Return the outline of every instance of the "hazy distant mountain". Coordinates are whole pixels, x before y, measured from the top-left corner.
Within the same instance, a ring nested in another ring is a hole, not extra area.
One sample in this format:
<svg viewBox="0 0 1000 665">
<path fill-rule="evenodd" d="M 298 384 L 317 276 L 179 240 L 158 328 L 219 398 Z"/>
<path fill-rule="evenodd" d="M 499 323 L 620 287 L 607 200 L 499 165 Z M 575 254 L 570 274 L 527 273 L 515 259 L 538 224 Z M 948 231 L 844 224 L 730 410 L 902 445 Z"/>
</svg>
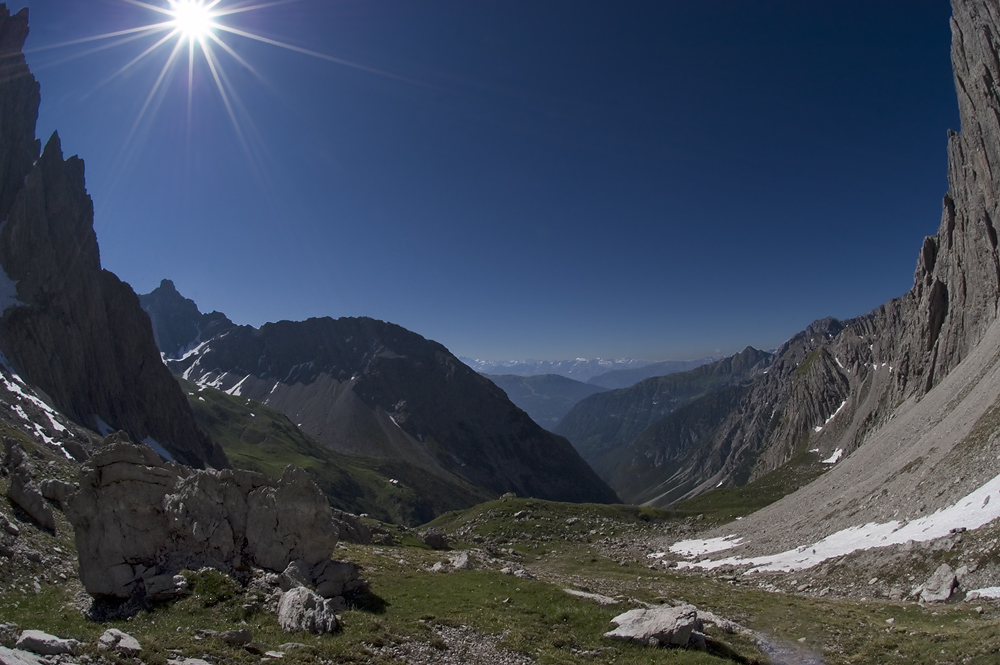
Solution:
<svg viewBox="0 0 1000 665">
<path fill-rule="evenodd" d="M 640 368 L 655 362 L 630 358 L 610 359 L 595 358 L 591 359 L 578 358 L 571 360 L 552 361 L 522 360 L 499 361 L 474 359 L 465 357 L 458 357 L 461 361 L 479 373 L 489 375 L 503 375 L 534 376 L 546 374 L 553 374 L 585 382 L 596 376 L 615 370 Z"/>
<path fill-rule="evenodd" d="M 593 395 L 581 401 L 569 412 L 556 429 L 558 433 L 568 438 L 587 461 L 605 478 L 608 471 L 603 460 L 611 452 L 628 446 L 649 426 L 680 408 L 703 396 L 731 387 L 751 383 L 765 372 L 773 357 L 768 353 L 747 347 L 743 352 L 716 362 L 685 372 L 647 379 L 631 387 Z"/>
<path fill-rule="evenodd" d="M 201 385 L 216 388 L 229 394 L 257 400 L 287 415 L 301 430 L 335 452 L 377 460 L 392 460 L 437 477 L 453 489 L 450 509 L 471 505 L 471 494 L 478 500 L 507 493 L 563 501 L 616 502 L 615 493 L 597 477 L 565 439 L 545 431 L 514 405 L 492 382 L 468 368 L 439 344 L 392 324 L 368 318 L 316 318 L 300 322 L 283 321 L 256 327 L 234 325 L 220 314 L 204 316 L 167 281 L 143 299 L 160 342 L 167 340 L 174 354 L 165 354 L 165 363 L 175 374 Z"/>
<path fill-rule="evenodd" d="M 588 396 L 605 391 L 602 387 L 585 383 L 553 374 L 526 377 L 514 375 L 485 375 L 503 390 L 514 404 L 528 413 L 534 421 L 551 432 L 576 403 Z"/>
<path fill-rule="evenodd" d="M 670 360 L 655 362 L 637 367 L 616 369 L 591 377 L 587 383 L 610 389 L 626 388 L 648 378 L 689 371 L 706 364 L 717 361 L 721 357 L 707 357 L 693 360 Z"/>
</svg>

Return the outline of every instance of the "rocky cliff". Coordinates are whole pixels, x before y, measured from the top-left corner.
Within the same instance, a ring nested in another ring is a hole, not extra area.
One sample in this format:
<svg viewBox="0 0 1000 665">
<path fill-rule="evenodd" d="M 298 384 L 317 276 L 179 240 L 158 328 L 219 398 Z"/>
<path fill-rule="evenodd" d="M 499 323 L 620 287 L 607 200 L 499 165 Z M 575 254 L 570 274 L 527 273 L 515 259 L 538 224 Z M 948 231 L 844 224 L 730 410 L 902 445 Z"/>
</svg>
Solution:
<svg viewBox="0 0 1000 665">
<path fill-rule="evenodd" d="M 609 459 L 628 446 L 647 428 L 682 407 L 703 396 L 731 387 L 749 384 L 765 373 L 771 361 L 771 354 L 749 347 L 740 353 L 686 372 L 682 372 L 646 379 L 630 387 L 593 395 L 577 403 L 565 416 L 555 431 L 569 439 L 585 459 L 605 478 L 610 478 Z"/>
<path fill-rule="evenodd" d="M 926 238 L 920 250 L 911 291 L 863 316 L 846 322 L 820 321 L 780 348 L 770 370 L 704 440 L 700 454 L 677 468 L 663 470 L 680 484 L 664 490 L 666 496 L 693 495 L 721 485 L 739 485 L 774 471 L 797 455 L 813 450 L 817 460 L 850 455 L 883 428 L 903 404 L 922 400 L 972 353 L 996 319 L 1000 282 L 1000 260 L 997 253 L 997 195 L 1000 184 L 1000 98 L 996 84 L 1000 76 L 998 5 L 984 0 L 954 0 L 952 57 L 961 118 L 961 133 L 948 133 L 949 189 L 944 198 L 941 224 L 937 235 Z"/>
<path fill-rule="evenodd" d="M 509 401 L 503 391 L 459 361 L 443 346 L 395 325 L 367 318 L 318 318 L 305 321 L 269 323 L 259 328 L 232 325 L 214 330 L 214 335 L 179 357 L 165 360 L 173 372 L 188 380 L 263 403 L 282 412 L 309 435 L 335 451 L 369 459 L 397 460 L 447 481 L 457 489 L 455 496 L 469 495 L 469 488 L 479 488 L 494 496 L 508 492 L 551 500 L 613 502 L 618 498 L 584 462 L 565 439 L 546 432 Z M 144 299 L 151 317 L 160 327 L 171 318 L 165 313 L 180 311 L 182 296 L 165 283 Z M 201 314 L 194 309 L 188 334 L 199 328 Z M 196 338 L 173 340 L 178 348 L 190 348 Z M 157 329 L 160 340 L 168 336 L 165 327 Z"/>
<path fill-rule="evenodd" d="M 34 133 L 39 101 L 39 87 L 27 67 L 21 51 L 27 32 L 27 9 L 13 16 L 0 4 L 0 59 L 4 74 L 0 80 L 0 264 L 3 296 L 0 323 L 0 349 L 22 378 L 45 393 L 56 408 L 80 424 L 95 430 L 122 429 L 136 440 L 156 442 L 178 460 L 194 466 L 227 466 L 225 455 L 196 427 L 188 404 L 159 357 L 149 321 L 130 287 L 102 268 L 93 223 L 93 205 L 85 189 L 84 164 L 77 156 L 64 160 L 58 136 L 53 134 L 41 155 Z"/>
</svg>

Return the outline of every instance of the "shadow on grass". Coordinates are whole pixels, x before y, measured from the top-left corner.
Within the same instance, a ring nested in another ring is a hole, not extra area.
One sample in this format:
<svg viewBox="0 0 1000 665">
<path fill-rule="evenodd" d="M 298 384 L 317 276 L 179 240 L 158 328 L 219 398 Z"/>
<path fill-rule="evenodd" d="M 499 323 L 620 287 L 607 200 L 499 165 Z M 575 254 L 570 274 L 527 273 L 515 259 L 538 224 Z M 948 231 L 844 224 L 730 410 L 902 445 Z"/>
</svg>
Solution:
<svg viewBox="0 0 1000 665">
<path fill-rule="evenodd" d="M 371 591 L 370 588 L 365 588 L 354 593 L 347 599 L 351 608 L 356 610 L 380 615 L 386 613 L 389 604 L 386 600 Z"/>
</svg>

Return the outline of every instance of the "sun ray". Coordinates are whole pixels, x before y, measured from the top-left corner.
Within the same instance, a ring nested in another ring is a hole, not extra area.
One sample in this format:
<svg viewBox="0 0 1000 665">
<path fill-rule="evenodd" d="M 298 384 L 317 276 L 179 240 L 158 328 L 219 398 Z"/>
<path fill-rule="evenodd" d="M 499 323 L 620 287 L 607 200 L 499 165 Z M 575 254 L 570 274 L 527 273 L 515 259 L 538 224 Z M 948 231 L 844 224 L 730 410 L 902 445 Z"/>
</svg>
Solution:
<svg viewBox="0 0 1000 665">
<path fill-rule="evenodd" d="M 147 3 L 140 0 L 122 0 L 123 2 L 150 10 L 156 12 L 168 15 L 173 16 L 172 10 Z"/>
<path fill-rule="evenodd" d="M 92 54 L 111 49 L 148 36 L 147 34 L 141 33 L 123 37 L 118 40 L 100 45 L 80 52 L 69 55 L 60 59 L 33 66 L 33 69 L 41 71 L 73 61 Z"/>
<path fill-rule="evenodd" d="M 208 64 L 235 131 L 244 150 L 249 154 L 250 150 L 245 137 L 240 127 L 228 95 L 219 74 L 219 68 L 216 66 L 214 53 L 211 48 L 202 43 L 202 50 L 205 55 Z"/>
<path fill-rule="evenodd" d="M 172 22 L 169 21 L 160 23 L 112 32 L 94 36 L 53 44 L 25 49 L 24 52 L 27 55 L 44 51 L 56 49 L 116 37 L 138 33 L 149 32 L 158 32 L 172 27 Z"/>
<path fill-rule="evenodd" d="M 444 89 L 427 83 L 375 68 L 307 49 L 282 42 L 222 24 L 217 24 L 217 28 L 224 31 L 253 40 L 312 57 L 363 71 L 383 77 L 407 83 L 413 85 L 442 92 L 449 92 Z"/>
<path fill-rule="evenodd" d="M 274 0 L 270 2 L 264 2 L 248 6 L 240 7 L 234 7 L 226 9 L 221 9 L 217 12 L 215 12 L 215 16 L 220 17 L 233 15 L 266 8 L 299 2 L 302 0 Z"/>
<path fill-rule="evenodd" d="M 131 143 L 140 125 L 143 118 L 148 110 L 167 75 L 172 67 L 183 42 L 178 41 L 161 71 L 143 105 L 134 124 L 125 141 L 125 146 Z"/>
<path fill-rule="evenodd" d="M 220 46 L 224 50 L 239 63 L 245 67 L 249 71 L 260 81 L 266 84 L 266 80 L 260 72 L 249 63 L 219 37 L 211 32 L 208 36 Z"/>
<path fill-rule="evenodd" d="M 158 49 L 177 34 L 177 29 L 170 33 L 155 43 L 118 70 L 97 84 L 91 92 L 95 91 L 113 80 L 124 73 L 143 59 Z"/>
</svg>

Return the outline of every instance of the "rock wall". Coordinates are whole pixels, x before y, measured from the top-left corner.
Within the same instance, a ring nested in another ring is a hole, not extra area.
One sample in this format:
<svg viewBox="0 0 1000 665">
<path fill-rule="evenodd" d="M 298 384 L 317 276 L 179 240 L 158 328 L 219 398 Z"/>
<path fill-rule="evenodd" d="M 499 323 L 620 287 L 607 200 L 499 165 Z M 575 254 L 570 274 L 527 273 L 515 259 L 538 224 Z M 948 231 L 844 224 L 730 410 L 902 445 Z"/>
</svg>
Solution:
<svg viewBox="0 0 1000 665">
<path fill-rule="evenodd" d="M 926 238 L 919 252 L 912 290 L 859 318 L 843 322 L 820 320 L 781 348 L 769 372 L 725 418 L 699 451 L 658 475 L 674 479 L 660 490 L 667 503 L 717 487 L 737 485 L 762 477 L 805 451 L 818 450 L 822 459 L 839 449 L 848 455 L 869 440 L 904 403 L 919 401 L 944 380 L 975 349 L 997 317 L 1000 294 L 1000 260 L 996 227 L 1000 178 L 1000 9 L 995 0 L 953 0 L 952 56 L 962 133 L 948 133 L 949 189 L 944 198 L 941 224 L 937 235 Z"/>
<path fill-rule="evenodd" d="M 279 482 L 259 473 L 233 470 L 197 470 L 161 460 L 149 447 L 129 443 L 123 436 L 115 435 L 81 469 L 79 490 L 65 502 L 65 512 L 75 531 L 82 584 L 93 597 L 121 600 L 151 595 L 181 570 L 211 567 L 228 572 L 249 570 L 251 566 L 282 573 L 295 560 L 311 568 L 328 561 L 337 542 L 337 529 L 327 500 L 303 470 L 289 465 Z"/>
<path fill-rule="evenodd" d="M 80 424 L 98 431 L 101 420 L 112 428 L 125 430 L 136 440 L 154 439 L 178 460 L 194 466 L 228 467 L 224 453 L 197 428 L 187 401 L 159 357 L 149 320 L 130 287 L 102 268 L 93 223 L 93 204 L 85 188 L 83 161 L 75 156 L 64 160 L 58 135 L 53 135 L 40 156 L 34 134 L 40 91 L 20 52 L 27 34 L 27 10 L 12 16 L 0 5 L 0 111 L 0 269 L 16 286 L 16 304 L 7 303 L 0 318 L 0 349 L 22 378 L 45 393 L 56 408 Z"/>
</svg>

